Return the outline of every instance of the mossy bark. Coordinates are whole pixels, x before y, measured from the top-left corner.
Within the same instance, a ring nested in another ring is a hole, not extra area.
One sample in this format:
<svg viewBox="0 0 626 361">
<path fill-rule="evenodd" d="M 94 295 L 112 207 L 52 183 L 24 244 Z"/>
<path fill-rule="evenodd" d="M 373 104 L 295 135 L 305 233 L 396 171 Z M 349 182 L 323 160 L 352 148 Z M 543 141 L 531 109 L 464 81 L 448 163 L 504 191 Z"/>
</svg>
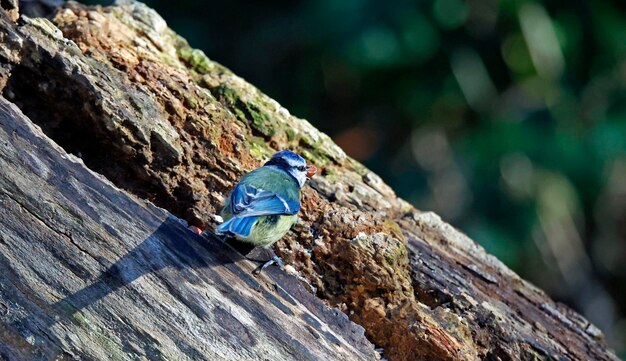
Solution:
<svg viewBox="0 0 626 361">
<path fill-rule="evenodd" d="M 276 150 L 288 148 L 300 153 L 322 171 L 303 189 L 301 220 L 276 247 L 276 252 L 319 299 L 342 310 L 353 321 L 364 327 L 368 339 L 381 348 L 389 360 L 518 359 L 617 359 L 603 344 L 601 333 L 579 315 L 554 301 L 518 276 L 474 242 L 432 213 L 419 211 L 398 197 L 379 177 L 349 157 L 327 137 L 305 120 L 299 119 L 250 84 L 207 57 L 169 29 L 157 13 L 140 3 L 121 0 L 111 7 L 91 7 L 69 2 L 47 19 L 22 17 L 16 21 L 5 15 L 0 23 L 0 34 L 4 39 L 0 48 L 2 94 L 65 150 L 81 158 L 85 165 L 136 197 L 153 203 L 195 226 L 212 229 L 223 198 L 242 174 L 262 164 Z M 160 347 L 147 342 L 138 348 Z"/>
</svg>

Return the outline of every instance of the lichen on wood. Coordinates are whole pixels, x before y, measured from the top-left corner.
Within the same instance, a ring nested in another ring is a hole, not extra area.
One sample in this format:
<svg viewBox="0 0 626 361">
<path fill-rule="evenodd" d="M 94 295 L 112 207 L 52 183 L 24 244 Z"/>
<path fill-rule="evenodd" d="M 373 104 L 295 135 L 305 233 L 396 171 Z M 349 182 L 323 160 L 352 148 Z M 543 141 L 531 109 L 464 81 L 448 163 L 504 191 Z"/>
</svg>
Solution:
<svg viewBox="0 0 626 361">
<path fill-rule="evenodd" d="M 214 218 L 226 194 L 242 174 L 261 165 L 273 152 L 289 147 L 322 170 L 303 190 L 301 219 L 287 236 L 277 244 L 276 251 L 321 300 L 338 308 L 363 327 L 370 341 L 383 348 L 389 360 L 422 359 L 617 359 L 604 345 L 599 332 L 578 314 L 555 302 L 517 275 L 467 237 L 431 213 L 419 211 L 398 197 L 379 177 L 349 157 L 325 135 L 316 130 L 308 121 L 296 118 L 268 96 L 201 52 L 174 33 L 157 13 L 139 2 L 119 1 L 111 7 L 89 6 L 69 2 L 56 11 L 51 20 L 22 17 L 17 23 L 0 21 L 0 33 L 7 39 L 20 39 L 0 45 L 0 57 L 7 72 L 2 72 L 3 94 L 67 151 L 79 156 L 90 169 L 102 174 L 119 187 L 164 208 L 196 226 L 214 228 Z"/>
</svg>

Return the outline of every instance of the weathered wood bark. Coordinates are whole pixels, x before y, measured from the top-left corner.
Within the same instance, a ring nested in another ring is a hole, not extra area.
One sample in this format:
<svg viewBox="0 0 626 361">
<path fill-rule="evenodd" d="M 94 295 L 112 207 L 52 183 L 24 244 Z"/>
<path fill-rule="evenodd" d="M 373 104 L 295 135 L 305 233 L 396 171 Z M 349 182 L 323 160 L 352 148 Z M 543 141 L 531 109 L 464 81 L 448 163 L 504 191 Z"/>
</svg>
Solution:
<svg viewBox="0 0 626 361">
<path fill-rule="evenodd" d="M 217 239 L 204 239 L 187 230 L 183 222 L 151 204 L 135 199 L 84 167 L 81 161 L 54 145 L 12 105 L 0 98 L 0 183 L 0 320 L 0 359 L 19 360 L 52 359 L 169 359 L 247 360 L 256 359 L 370 359 L 378 356 L 361 329 L 338 310 L 332 310 L 306 291 L 295 278 L 272 269 L 268 277 L 252 277 L 252 265 Z"/>
<path fill-rule="evenodd" d="M 241 174 L 261 164 L 276 149 L 293 148 L 323 170 L 304 190 L 301 220 L 276 249 L 309 290 L 331 307 L 337 307 L 365 329 L 366 336 L 392 360 L 417 359 L 541 359 L 616 360 L 603 343 L 601 332 L 576 313 L 550 299 L 434 214 L 420 212 L 399 198 L 377 176 L 344 154 L 330 139 L 197 50 L 173 33 L 156 13 L 140 3 L 122 1 L 111 7 L 89 7 L 69 2 L 49 19 L 3 16 L 0 25 L 0 84 L 4 96 L 30 119 L 20 116 L 3 100 L 2 168 L 13 170 L 0 176 L 0 193 L 5 204 L 0 239 L 2 277 L 0 302 L 7 310 L 3 319 L 4 353 L 18 355 L 104 357 L 109 347 L 117 357 L 151 357 L 300 358 L 376 358 L 371 345 L 358 336 L 358 327 L 338 317 L 303 291 L 296 281 L 277 270 L 270 271 L 270 281 L 251 278 L 247 261 L 233 262 L 235 255 L 210 237 L 205 242 L 187 233 L 176 217 L 210 229 L 225 194 Z M 77 159 L 135 197 L 129 197 L 83 167 Z M 171 212 L 172 216 L 136 198 L 151 202 Z M 32 128 L 29 120 L 41 126 L 45 136 Z M 46 137 L 55 140 L 64 150 L 55 147 Z"/>
</svg>

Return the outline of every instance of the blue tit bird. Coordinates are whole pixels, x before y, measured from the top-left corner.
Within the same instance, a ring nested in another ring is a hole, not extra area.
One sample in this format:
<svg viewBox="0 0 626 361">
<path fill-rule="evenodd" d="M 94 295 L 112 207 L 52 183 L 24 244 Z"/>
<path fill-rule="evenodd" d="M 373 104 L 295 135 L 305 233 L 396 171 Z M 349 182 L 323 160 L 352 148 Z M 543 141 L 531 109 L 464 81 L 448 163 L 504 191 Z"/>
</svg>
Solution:
<svg viewBox="0 0 626 361">
<path fill-rule="evenodd" d="M 225 222 L 216 227 L 216 234 L 232 237 L 240 241 L 267 249 L 284 236 L 297 220 L 297 214 L 300 209 L 300 199 L 301 189 L 307 180 L 313 176 L 317 170 L 314 165 L 307 165 L 305 160 L 297 154 L 288 150 L 283 150 L 273 155 L 270 160 L 260 167 L 244 175 L 226 200 L 221 215 Z M 273 254 L 273 260 L 263 265 L 262 269 L 275 262 L 282 265 L 281 261 Z"/>
</svg>

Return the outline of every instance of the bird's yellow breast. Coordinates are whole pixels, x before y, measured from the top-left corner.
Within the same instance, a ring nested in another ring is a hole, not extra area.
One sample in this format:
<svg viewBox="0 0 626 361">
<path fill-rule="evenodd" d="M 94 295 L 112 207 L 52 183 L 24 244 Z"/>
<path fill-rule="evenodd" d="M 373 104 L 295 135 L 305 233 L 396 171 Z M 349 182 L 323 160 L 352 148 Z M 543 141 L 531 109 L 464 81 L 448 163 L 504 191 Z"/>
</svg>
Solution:
<svg viewBox="0 0 626 361">
<path fill-rule="evenodd" d="M 237 238 L 242 241 L 254 244 L 258 246 L 266 247 L 270 246 L 284 236 L 298 219 L 297 215 L 270 215 L 268 216 L 260 216 L 253 225 L 249 236 L 244 238 L 238 236 Z"/>
</svg>

